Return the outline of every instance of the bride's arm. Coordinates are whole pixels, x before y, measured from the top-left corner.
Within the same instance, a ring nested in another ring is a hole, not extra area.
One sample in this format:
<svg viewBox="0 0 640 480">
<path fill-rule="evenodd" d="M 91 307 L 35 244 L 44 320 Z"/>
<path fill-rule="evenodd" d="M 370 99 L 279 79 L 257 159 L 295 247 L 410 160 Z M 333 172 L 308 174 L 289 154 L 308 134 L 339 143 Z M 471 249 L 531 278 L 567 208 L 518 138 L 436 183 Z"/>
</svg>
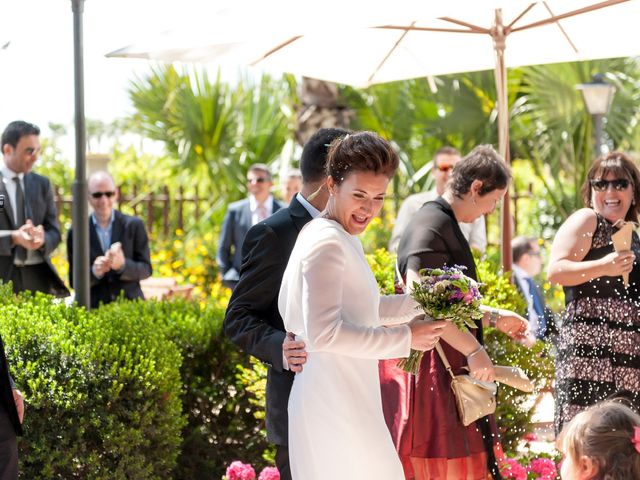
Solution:
<svg viewBox="0 0 640 480">
<path fill-rule="evenodd" d="M 405 325 L 390 327 L 369 327 L 350 324 L 342 319 L 342 308 L 344 280 L 350 274 L 345 271 L 345 254 L 343 244 L 337 239 L 328 239 L 317 244 L 308 253 L 302 263 L 302 289 L 301 296 L 303 315 L 309 351 L 321 351 L 338 353 L 355 357 L 380 359 L 406 357 L 409 353 L 411 342 L 411 331 L 409 326 Z"/>
<path fill-rule="evenodd" d="M 396 325 L 406 323 L 416 316 L 423 313 L 418 304 L 409 294 L 402 294 L 398 295 L 385 295 L 380 297 L 379 310 L 379 316 L 382 325 Z"/>
</svg>

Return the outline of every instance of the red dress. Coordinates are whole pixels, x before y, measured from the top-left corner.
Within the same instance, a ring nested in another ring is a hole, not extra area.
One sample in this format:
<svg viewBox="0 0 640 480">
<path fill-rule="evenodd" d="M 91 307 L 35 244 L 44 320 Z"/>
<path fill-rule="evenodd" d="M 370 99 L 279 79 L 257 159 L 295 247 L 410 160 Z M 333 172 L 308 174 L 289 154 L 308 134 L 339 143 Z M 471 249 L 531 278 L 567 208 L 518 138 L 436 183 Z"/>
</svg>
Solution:
<svg viewBox="0 0 640 480">
<path fill-rule="evenodd" d="M 492 416 L 485 417 L 465 427 L 459 419 L 453 394 L 450 385 L 450 377 L 437 353 L 432 351 L 424 353 L 418 376 L 411 375 L 396 367 L 397 360 L 386 360 L 379 363 L 384 416 L 405 469 L 406 479 L 418 478 L 468 480 L 501 479 L 498 462 L 502 463 L 503 457 L 495 422 Z M 422 268 L 461 265 L 466 267 L 466 275 L 476 279 L 475 265 L 470 249 L 447 202 L 439 197 L 436 201 L 427 203 L 419 210 L 402 238 L 398 252 L 398 266 L 403 277 L 409 268 L 417 272 Z M 442 347 L 455 374 L 465 373 L 461 368 L 466 366 L 466 357 L 441 340 Z M 479 328 L 474 331 L 479 343 L 483 341 L 481 322 L 477 322 Z"/>
</svg>

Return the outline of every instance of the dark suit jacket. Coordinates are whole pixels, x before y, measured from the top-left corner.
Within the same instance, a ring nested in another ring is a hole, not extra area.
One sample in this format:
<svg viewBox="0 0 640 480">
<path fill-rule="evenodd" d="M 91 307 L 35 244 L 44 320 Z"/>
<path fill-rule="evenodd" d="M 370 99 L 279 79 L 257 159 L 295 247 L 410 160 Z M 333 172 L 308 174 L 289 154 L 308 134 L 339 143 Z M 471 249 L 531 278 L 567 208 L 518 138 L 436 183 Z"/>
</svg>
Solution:
<svg viewBox="0 0 640 480">
<path fill-rule="evenodd" d="M 136 217 L 123 214 L 115 209 L 114 224 L 113 222 L 111 243 L 120 242 L 124 251 L 125 261 L 124 270 L 120 273 L 112 271 L 106 273 L 100 280 L 90 272 L 91 285 L 90 298 L 92 308 L 96 307 L 101 303 L 108 303 L 117 299 L 122 291 L 126 299 L 144 298 L 140 285 L 140 281 L 150 276 L 152 272 L 148 237 L 142 220 Z M 92 220 L 90 218 L 89 222 L 90 234 L 90 266 L 98 256 L 105 255 Z M 68 260 L 70 265 L 70 278 L 72 282 L 73 260 L 73 249 L 72 230 L 70 230 L 67 239 Z"/>
<path fill-rule="evenodd" d="M 51 185 L 48 178 L 34 173 L 29 173 L 24 176 L 24 186 L 26 218 L 31 219 L 34 225 L 43 225 L 45 232 L 45 242 L 40 251 L 48 268 L 49 276 L 48 280 L 49 286 L 49 293 L 61 297 L 68 296 L 69 292 L 50 261 L 50 255 L 62 240 Z M 11 237 L 2 237 L 0 241 L 0 278 L 5 282 L 10 280 L 14 266 L 15 249 L 11 244 Z M 4 182 L 0 181 L 0 195 L 4 198 L 0 199 L 0 230 L 13 230 L 18 228 L 22 225 L 16 225 L 10 199 L 5 187 Z"/>
<path fill-rule="evenodd" d="M 288 445 L 288 425 L 287 404 L 294 376 L 292 372 L 283 369 L 283 357 L 282 346 L 285 335 L 283 321 L 278 310 L 278 296 L 283 275 L 299 232 L 306 223 L 312 219 L 310 215 L 294 196 L 289 207 L 280 210 L 264 221 L 252 227 L 247 234 L 243 247 L 244 259 L 240 272 L 240 279 L 231 297 L 224 320 L 225 332 L 232 342 L 248 353 L 269 365 L 266 392 L 266 422 L 268 438 L 271 442 L 280 445 Z"/>
<path fill-rule="evenodd" d="M 244 199 L 230 204 L 226 212 L 223 222 L 218 246 L 217 261 L 222 274 L 223 282 L 229 282 L 234 283 L 238 281 L 242 260 L 242 246 L 244 239 L 252 224 L 252 215 L 249 204 L 249 199 Z M 274 199 L 272 214 L 282 208 L 282 204 Z"/>
</svg>

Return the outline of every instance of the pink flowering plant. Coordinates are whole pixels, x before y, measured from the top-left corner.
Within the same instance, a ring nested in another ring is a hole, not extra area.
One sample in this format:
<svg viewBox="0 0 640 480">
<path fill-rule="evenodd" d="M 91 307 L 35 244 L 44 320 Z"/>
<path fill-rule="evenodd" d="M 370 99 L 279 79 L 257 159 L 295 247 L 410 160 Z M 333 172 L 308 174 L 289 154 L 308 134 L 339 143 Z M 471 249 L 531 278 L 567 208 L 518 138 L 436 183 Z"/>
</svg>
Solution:
<svg viewBox="0 0 640 480">
<path fill-rule="evenodd" d="M 505 465 L 502 470 L 502 474 L 505 479 L 524 480 L 556 480 L 558 477 L 558 468 L 553 459 L 544 457 L 535 457 L 533 458 L 524 458 L 519 461 L 512 458 L 508 458 Z"/>
<path fill-rule="evenodd" d="M 246 464 L 240 461 L 233 461 L 227 468 L 226 473 L 225 480 L 256 480 L 256 474 L 254 468 L 250 464 Z"/>
<path fill-rule="evenodd" d="M 234 461 L 227 467 L 226 474 L 223 478 L 223 480 L 256 480 L 256 474 L 252 465 L 244 463 L 240 461 Z M 280 480 L 280 475 L 276 467 L 265 467 L 260 473 L 257 480 Z"/>
<path fill-rule="evenodd" d="M 411 296 L 421 307 L 425 314 L 435 319 L 450 321 L 459 329 L 464 331 L 470 328 L 476 328 L 475 320 L 482 318 L 483 314 L 480 310 L 482 296 L 477 282 L 463 273 L 466 267 L 455 265 L 456 266 L 420 270 L 420 282 L 414 282 Z M 398 363 L 399 367 L 412 374 L 418 374 L 423 352 L 412 350 L 408 358 L 402 360 Z"/>
</svg>

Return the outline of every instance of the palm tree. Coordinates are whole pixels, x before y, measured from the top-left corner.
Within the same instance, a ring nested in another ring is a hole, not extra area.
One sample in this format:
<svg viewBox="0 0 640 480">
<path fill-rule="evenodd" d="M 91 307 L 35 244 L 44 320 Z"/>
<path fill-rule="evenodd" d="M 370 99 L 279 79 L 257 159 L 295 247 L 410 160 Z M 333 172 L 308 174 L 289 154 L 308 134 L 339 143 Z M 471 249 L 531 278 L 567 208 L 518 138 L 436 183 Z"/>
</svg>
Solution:
<svg viewBox="0 0 640 480">
<path fill-rule="evenodd" d="M 275 79 L 265 75 L 257 82 L 243 75 L 234 86 L 221 80 L 220 71 L 212 81 L 204 70 L 196 69 L 178 71 L 172 66 L 155 66 L 149 74 L 132 82 L 129 94 L 137 111 L 133 118 L 147 137 L 165 142 L 167 149 L 175 158 L 174 170 L 190 172 L 193 181 L 210 190 L 217 207 L 244 194 L 244 177 L 249 165 L 255 162 L 272 163 L 280 153 L 286 140 L 291 135 L 293 112 L 294 86 L 289 78 Z"/>
</svg>

